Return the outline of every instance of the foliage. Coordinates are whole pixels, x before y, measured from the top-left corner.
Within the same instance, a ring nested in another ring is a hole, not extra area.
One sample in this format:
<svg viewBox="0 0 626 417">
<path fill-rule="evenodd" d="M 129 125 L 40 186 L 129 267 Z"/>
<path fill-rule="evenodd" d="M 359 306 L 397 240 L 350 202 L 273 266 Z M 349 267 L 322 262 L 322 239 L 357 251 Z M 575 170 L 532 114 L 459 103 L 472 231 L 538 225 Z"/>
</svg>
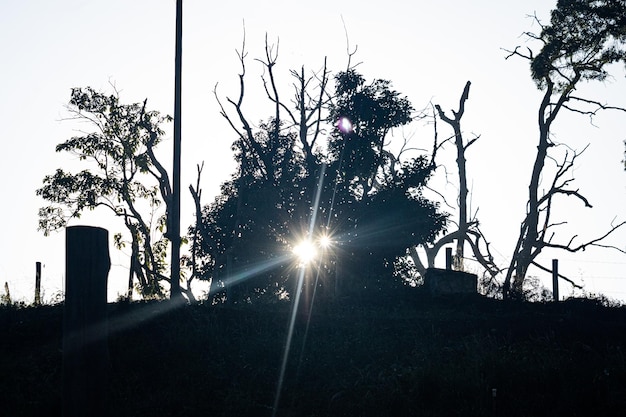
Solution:
<svg viewBox="0 0 626 417">
<path fill-rule="evenodd" d="M 241 134 L 232 147 L 239 168 L 230 181 L 223 184 L 220 195 L 202 210 L 202 226 L 189 228 L 190 237 L 197 243 L 205 277 L 217 282 L 226 277 L 245 277 L 246 294 L 274 293 L 284 291 L 294 266 L 291 251 L 298 241 L 316 236 L 308 236 L 310 229 L 315 235 L 331 234 L 336 259 L 320 265 L 329 275 L 339 262 L 344 265 L 368 265 L 368 273 L 354 278 L 362 282 L 369 276 L 377 281 L 385 271 L 390 278 L 394 259 L 405 254 L 408 247 L 432 239 L 445 225 L 445 216 L 438 212 L 437 205 L 423 198 L 420 190 L 429 178 L 432 169 L 424 157 L 400 161 L 389 152 L 385 142 L 390 131 L 411 121 L 412 107 L 408 99 L 390 88 L 390 82 L 379 79 L 366 85 L 364 77 L 352 70 L 336 75 L 336 89 L 333 102 L 327 107 L 329 118 L 323 121 L 331 130 L 328 146 L 315 149 L 307 142 L 301 125 L 286 125 L 275 117 L 264 123 L 252 134 Z M 336 123 L 340 118 L 352 121 L 352 130 L 342 131 Z"/>
<path fill-rule="evenodd" d="M 412 120 L 413 107 L 408 99 L 392 89 L 390 81 L 378 80 L 366 85 L 365 78 L 351 69 L 336 76 L 336 90 L 334 103 L 330 107 L 330 121 L 349 120 L 348 127 L 334 128 L 329 143 L 330 172 L 335 172 L 336 211 L 332 220 L 334 227 L 342 238 L 344 254 L 348 265 L 365 265 L 366 272 L 348 271 L 347 277 L 357 275 L 357 281 L 369 277 L 378 280 L 383 275 L 391 275 L 395 259 L 406 255 L 408 248 L 431 241 L 445 228 L 446 216 L 438 212 L 438 205 L 425 199 L 421 193 L 434 168 L 425 157 L 410 158 L 402 161 L 387 148 L 388 134 L 392 129 L 406 125 Z"/>
<path fill-rule="evenodd" d="M 96 131 L 72 138 L 56 146 L 56 152 L 67 152 L 77 156 L 80 161 L 90 163 L 89 167 L 77 173 L 67 172 L 59 167 L 55 173 L 44 178 L 42 187 L 35 192 L 50 204 L 39 209 L 39 229 L 46 235 L 67 225 L 71 219 L 80 217 L 84 211 L 104 207 L 118 217 L 122 218 L 131 237 L 131 252 L 130 271 L 137 276 L 141 293 L 146 296 L 161 296 L 162 290 L 159 281 L 163 279 L 167 241 L 163 235 L 166 215 L 157 215 L 163 200 L 169 199 L 169 182 L 154 154 L 154 148 L 161 142 L 164 132 L 160 125 L 171 120 L 170 116 L 162 116 L 156 111 L 146 110 L 146 102 L 127 105 L 120 104 L 118 95 L 106 95 L 89 88 L 73 88 L 68 108 L 76 120 L 89 123 Z M 126 244 L 119 233 L 114 238 L 116 247 L 121 248 Z"/>
<path fill-rule="evenodd" d="M 553 77 L 557 74 L 563 79 L 557 83 L 559 89 L 568 88 L 573 77 L 579 77 L 584 80 L 605 80 L 609 74 L 606 68 L 609 64 L 626 60 L 626 0 L 600 0 L 596 1 L 580 0 L 559 0 L 556 7 L 551 14 L 550 24 L 542 28 L 542 32 L 538 37 L 544 44 L 540 52 L 531 62 L 531 72 L 539 87 L 544 88 L 547 82 L 546 77 Z"/>
<path fill-rule="evenodd" d="M 302 208 L 311 204 L 302 188 L 303 159 L 293 149 L 293 134 L 275 136 L 273 124 L 261 124 L 260 130 L 254 135 L 256 154 L 241 138 L 232 145 L 239 168 L 231 180 L 222 184 L 221 192 L 210 205 L 206 205 L 202 210 L 200 227 L 190 226 L 189 233 L 202 263 L 199 268 L 203 278 L 213 277 L 214 288 L 229 275 L 246 275 L 246 282 L 238 287 L 243 287 L 241 296 L 230 295 L 235 298 L 248 297 L 250 292 L 265 293 L 269 286 L 283 285 L 285 280 L 275 275 L 275 267 L 280 270 L 282 266 L 277 259 L 287 256 L 290 244 L 294 239 L 289 225 L 297 222 L 309 213 L 302 213 Z M 263 270 L 263 274 L 256 274 L 255 271 Z"/>
<path fill-rule="evenodd" d="M 408 124 L 412 119 L 411 115 L 413 108 L 409 100 L 390 88 L 390 82 L 386 80 L 375 80 L 370 84 L 365 84 L 365 78 L 353 69 L 339 73 L 336 77 L 336 96 L 335 101 L 330 110 L 330 122 L 335 122 L 344 118 L 348 120 L 351 126 L 346 134 L 339 129 L 334 130 L 330 143 L 330 154 L 335 160 L 340 158 L 340 154 L 344 152 L 345 160 L 342 169 L 348 181 L 356 180 L 362 189 L 358 191 L 355 183 L 352 188 L 354 192 L 367 195 L 368 191 L 373 187 L 373 175 L 379 174 L 379 170 L 389 164 L 391 156 L 384 151 L 384 142 L 391 129 Z"/>
</svg>

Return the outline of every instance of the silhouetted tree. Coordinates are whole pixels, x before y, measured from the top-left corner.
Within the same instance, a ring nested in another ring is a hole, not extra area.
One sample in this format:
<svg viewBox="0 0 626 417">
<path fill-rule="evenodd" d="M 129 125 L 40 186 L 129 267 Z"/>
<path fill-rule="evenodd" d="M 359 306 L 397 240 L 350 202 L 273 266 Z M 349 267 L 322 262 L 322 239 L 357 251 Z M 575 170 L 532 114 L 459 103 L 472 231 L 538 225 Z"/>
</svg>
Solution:
<svg viewBox="0 0 626 417">
<path fill-rule="evenodd" d="M 607 67 L 613 63 L 626 61 L 626 2 L 622 0 L 559 0 L 556 8 L 552 11 L 550 25 L 542 25 L 540 34 L 526 33 L 530 38 L 539 41 L 543 46 L 536 56 L 530 48 L 523 53 L 518 46 L 509 56 L 518 56 L 529 60 L 532 78 L 544 93 L 538 110 L 539 136 L 536 156 L 529 185 L 529 196 L 526 215 L 521 225 L 520 233 L 504 283 L 504 296 L 520 296 L 528 268 L 533 265 L 546 269 L 534 261 L 544 248 L 556 248 L 574 252 L 590 246 L 604 246 L 598 243 L 626 222 L 614 225 L 601 237 L 574 245 L 575 236 L 565 243 L 558 243 L 553 240 L 553 228 L 564 223 L 551 221 L 553 198 L 560 196 L 572 196 L 590 208 L 590 202 L 576 189 L 571 188 L 572 177 L 570 172 L 579 153 L 568 150 L 562 160 L 556 163 L 556 171 L 546 191 L 540 193 L 540 180 L 548 177 L 544 170 L 547 158 L 554 160 L 549 153 L 550 148 L 558 146 L 551 138 L 550 134 L 553 124 L 562 109 L 591 116 L 604 109 L 625 109 L 605 105 L 598 101 L 576 95 L 576 88 L 583 81 L 604 81 L 608 77 Z"/>
<path fill-rule="evenodd" d="M 268 155 L 272 168 L 268 170 L 258 168 L 263 164 L 246 149 L 242 140 L 237 140 L 232 147 L 239 167 L 233 178 L 222 185 L 221 193 L 212 204 L 204 207 L 201 213 L 202 223 L 190 231 L 193 240 L 199 242 L 197 249 L 202 251 L 200 259 L 208 259 L 205 273 L 212 273 L 212 286 L 214 294 L 220 286 L 228 285 L 231 301 L 254 295 L 260 295 L 272 290 L 281 290 L 287 277 L 279 271 L 283 268 L 294 242 L 303 237 L 294 235 L 298 226 L 306 222 L 310 215 L 311 200 L 305 190 L 303 158 L 294 155 L 295 134 L 279 135 L 277 144 L 271 124 L 261 124 L 261 130 L 255 133 L 254 140 L 260 151 Z M 290 160 L 285 159 L 291 154 Z"/>
<path fill-rule="evenodd" d="M 425 157 L 418 157 L 401 160 L 388 149 L 388 136 L 392 129 L 406 125 L 412 120 L 413 107 L 407 98 L 391 88 L 390 81 L 377 79 L 368 84 L 362 75 L 351 68 L 336 75 L 336 90 L 333 103 L 330 107 L 330 121 L 340 121 L 332 132 L 329 144 L 330 172 L 337 172 L 335 192 L 335 203 L 332 228 L 342 236 L 344 255 L 339 261 L 350 265 L 338 279 L 348 279 L 352 276 L 357 281 L 343 284 L 344 288 L 360 283 L 372 285 L 370 278 L 387 281 L 396 258 L 405 256 L 410 247 L 432 241 L 439 232 L 444 229 L 446 216 L 438 212 L 438 206 L 423 197 L 421 191 L 431 174 L 433 167 Z"/>
<path fill-rule="evenodd" d="M 79 218 L 85 209 L 92 210 L 98 207 L 105 207 L 115 215 L 122 218 L 130 236 L 131 252 L 129 270 L 129 299 L 132 291 L 134 277 L 138 282 L 138 289 L 143 296 L 162 297 L 164 292 L 159 282 L 170 280 L 164 275 L 167 266 L 165 258 L 168 244 L 166 237 L 166 214 L 159 215 L 159 209 L 164 201 L 167 205 L 171 192 L 167 173 L 154 154 L 154 149 L 161 141 L 164 133 L 160 125 L 171 120 L 170 116 L 161 116 L 159 112 L 146 110 L 147 100 L 142 103 L 120 104 L 118 94 L 107 95 L 89 88 L 72 88 L 68 110 L 73 114 L 73 120 L 90 123 L 96 131 L 74 137 L 56 146 L 56 152 L 70 152 L 90 165 L 76 174 L 58 168 L 55 173 L 44 178 L 43 186 L 35 192 L 50 204 L 39 209 L 39 229 L 46 235 L 55 230 L 65 227 L 70 219 Z M 121 249 L 125 244 L 121 233 L 114 236 L 115 245 Z"/>
<path fill-rule="evenodd" d="M 281 99 L 274 74 L 277 52 L 266 44 L 266 58 L 260 61 L 265 68 L 263 81 L 267 97 L 274 109 L 272 117 L 254 129 L 243 111 L 245 64 L 245 43 L 239 55 L 242 68 L 239 97 L 235 100 L 227 99 L 235 114 L 231 115 L 220 102 L 222 113 L 239 137 L 232 146 L 239 167 L 231 180 L 223 184 L 221 194 L 199 214 L 203 224 L 190 228 L 190 236 L 196 241 L 206 278 L 212 277 L 212 292 L 216 294 L 221 280 L 228 288 L 230 282 L 247 282 L 246 294 L 230 295 L 234 298 L 284 290 L 288 277 L 294 244 L 307 236 L 311 223 L 316 233 L 332 233 L 336 258 L 326 263 L 329 273 L 336 261 L 349 268 L 340 268 L 355 278 L 351 286 L 390 268 L 396 256 L 405 255 L 409 246 L 431 239 L 445 224 L 445 217 L 437 211 L 437 206 L 423 198 L 420 191 L 432 171 L 424 157 L 400 162 L 387 150 L 385 140 L 392 129 L 410 122 L 412 108 L 408 100 L 392 89 L 388 81 L 376 80 L 370 84 L 352 68 L 335 76 L 336 92 L 331 95 L 328 91 L 329 74 L 325 64 L 321 71 L 306 78 L 304 69 L 290 72 L 295 80 L 295 98 L 290 104 Z M 341 130 L 337 124 L 340 119 L 350 123 L 350 130 Z M 330 131 L 330 139 L 321 143 L 324 133 Z M 314 204 L 318 192 L 320 205 Z"/>
<path fill-rule="evenodd" d="M 456 149 L 456 161 L 458 176 L 458 195 L 457 199 L 458 209 L 457 217 L 447 219 L 452 226 L 446 233 L 439 237 L 431 244 L 422 245 L 425 255 L 425 263 L 421 259 L 416 247 L 410 247 L 410 255 L 419 273 L 423 278 L 427 268 L 435 267 L 435 259 L 441 249 L 446 245 L 456 242 L 456 248 L 453 260 L 453 269 L 464 271 L 465 245 L 469 245 L 474 258 L 484 269 L 489 279 L 493 279 L 501 270 L 495 263 L 487 241 L 479 227 L 479 222 L 476 214 L 469 213 L 468 204 L 467 167 L 466 150 L 478 140 L 480 136 L 476 136 L 469 140 L 464 139 L 461 121 L 465 111 L 465 104 L 469 97 L 471 82 L 467 81 L 459 101 L 458 111 L 452 110 L 452 117 L 448 116 L 437 103 L 434 107 L 436 111 L 434 115 L 434 144 L 430 162 L 435 165 L 438 152 L 448 141 L 453 141 Z M 438 141 L 437 116 L 453 129 L 454 134 L 440 143 Z"/>
<path fill-rule="evenodd" d="M 220 286 L 228 285 L 231 301 L 281 288 L 285 273 L 278 272 L 296 239 L 305 237 L 295 235 L 295 225 L 304 224 L 311 215 L 311 172 L 316 172 L 320 166 L 316 150 L 320 137 L 328 74 L 325 64 L 321 71 L 307 77 L 303 68 L 299 71 L 291 71 L 296 91 L 293 103 L 285 102 L 280 96 L 274 73 L 278 51 L 266 41 L 265 58 L 258 60 L 264 68 L 263 83 L 267 97 L 273 108 L 272 117 L 257 128 L 249 121 L 243 109 L 245 95 L 246 56 L 245 41 L 238 54 L 241 65 L 239 96 L 235 99 L 227 98 L 228 108 L 223 105 L 215 90 L 215 96 L 221 108 L 221 113 L 238 136 L 232 147 L 238 167 L 231 180 L 223 184 L 221 193 L 213 203 L 196 212 L 196 219 L 203 219 L 188 231 L 200 266 L 198 275 L 211 280 L 211 293 L 215 294 Z"/>
</svg>

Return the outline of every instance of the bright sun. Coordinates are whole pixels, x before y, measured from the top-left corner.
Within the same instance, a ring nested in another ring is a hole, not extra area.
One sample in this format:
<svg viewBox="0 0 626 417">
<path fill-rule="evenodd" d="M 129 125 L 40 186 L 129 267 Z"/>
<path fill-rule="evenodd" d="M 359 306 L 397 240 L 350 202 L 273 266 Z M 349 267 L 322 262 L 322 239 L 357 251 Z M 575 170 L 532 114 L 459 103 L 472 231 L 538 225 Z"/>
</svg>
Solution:
<svg viewBox="0 0 626 417">
<path fill-rule="evenodd" d="M 302 264 L 306 264 L 312 261 L 317 255 L 317 251 L 315 246 L 310 240 L 305 240 L 300 243 L 294 247 L 293 252 L 299 259 Z"/>
<path fill-rule="evenodd" d="M 332 242 L 329 236 L 325 235 L 324 235 L 319 239 L 319 243 L 322 248 L 328 248 L 330 245 L 331 247 Z"/>
</svg>

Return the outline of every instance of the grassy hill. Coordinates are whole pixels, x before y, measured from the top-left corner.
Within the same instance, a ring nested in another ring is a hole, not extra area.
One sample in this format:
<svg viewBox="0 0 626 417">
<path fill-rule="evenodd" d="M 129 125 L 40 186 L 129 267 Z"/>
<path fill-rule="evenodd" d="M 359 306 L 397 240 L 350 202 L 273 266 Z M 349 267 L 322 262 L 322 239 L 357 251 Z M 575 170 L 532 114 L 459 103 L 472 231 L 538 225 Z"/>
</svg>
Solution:
<svg viewBox="0 0 626 417">
<path fill-rule="evenodd" d="M 605 308 L 595 301 L 571 300 L 557 304 L 515 303 L 477 297 L 432 299 L 414 290 L 317 303 L 309 321 L 307 313 L 298 313 L 277 416 L 623 416 L 626 409 L 626 308 Z M 110 416 L 271 416 L 291 312 L 289 303 L 230 306 L 196 305 L 168 311 L 166 303 L 110 304 L 109 369 L 108 399 Z M 0 414 L 8 416 L 60 416 L 62 412 L 62 305 L 33 308 L 2 307 L 0 311 Z"/>
</svg>

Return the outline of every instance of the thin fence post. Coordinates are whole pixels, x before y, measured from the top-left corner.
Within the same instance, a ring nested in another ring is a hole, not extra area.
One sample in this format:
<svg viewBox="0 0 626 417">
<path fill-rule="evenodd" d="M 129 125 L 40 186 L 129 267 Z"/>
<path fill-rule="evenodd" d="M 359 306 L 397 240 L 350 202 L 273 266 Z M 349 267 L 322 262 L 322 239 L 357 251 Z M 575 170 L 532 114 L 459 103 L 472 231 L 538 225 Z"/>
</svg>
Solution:
<svg viewBox="0 0 626 417">
<path fill-rule="evenodd" d="M 448 248 L 450 247 L 446 248 L 446 270 L 451 270 L 452 268 L 452 248 Z"/>
<path fill-rule="evenodd" d="M 110 264 L 108 245 L 108 230 L 101 228 L 82 226 L 75 226 L 66 228 L 66 256 L 65 299 L 63 321 L 63 417 L 94 416 L 107 416 L 108 367 L 107 281 Z"/>
<path fill-rule="evenodd" d="M 41 304 L 40 292 L 41 284 L 41 262 L 36 262 L 36 269 L 35 284 L 35 288 L 34 305 L 36 306 L 40 306 Z"/>
<path fill-rule="evenodd" d="M 552 269 L 553 291 L 553 299 L 554 303 L 559 301 L 559 296 L 558 279 L 559 275 L 558 268 L 558 259 L 553 259 L 552 262 Z"/>
<path fill-rule="evenodd" d="M 7 304 L 7 305 L 11 305 L 12 303 L 9 286 L 8 282 L 5 282 L 4 286 L 5 294 L 3 298 Z"/>
</svg>

